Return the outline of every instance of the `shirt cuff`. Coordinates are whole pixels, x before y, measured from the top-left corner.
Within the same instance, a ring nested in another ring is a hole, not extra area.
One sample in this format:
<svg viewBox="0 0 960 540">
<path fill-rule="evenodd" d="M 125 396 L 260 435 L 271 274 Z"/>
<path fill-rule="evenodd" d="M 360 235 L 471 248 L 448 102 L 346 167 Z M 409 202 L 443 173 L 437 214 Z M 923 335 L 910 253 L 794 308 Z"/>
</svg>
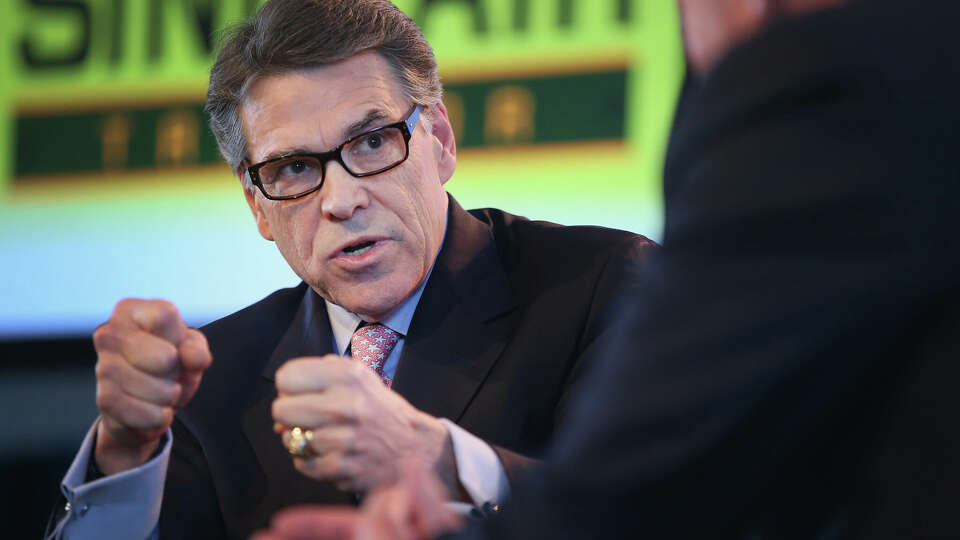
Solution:
<svg viewBox="0 0 960 540">
<path fill-rule="evenodd" d="M 503 465 L 496 453 L 489 444 L 464 429 L 448 419 L 440 418 L 440 422 L 447 428 L 451 438 L 459 480 L 475 506 L 481 506 L 485 503 L 502 504 L 509 494 L 509 485 Z"/>
<path fill-rule="evenodd" d="M 76 457 L 67 472 L 60 487 L 70 507 L 62 531 L 62 538 L 94 538 L 102 536 L 105 531 L 110 531 L 110 536 L 118 538 L 145 539 L 153 534 L 158 523 L 163 494 L 164 484 L 172 446 L 172 432 L 168 429 L 160 452 L 141 466 L 116 474 L 85 483 L 89 460 L 93 455 L 93 446 L 99 419 L 88 432 Z"/>
</svg>

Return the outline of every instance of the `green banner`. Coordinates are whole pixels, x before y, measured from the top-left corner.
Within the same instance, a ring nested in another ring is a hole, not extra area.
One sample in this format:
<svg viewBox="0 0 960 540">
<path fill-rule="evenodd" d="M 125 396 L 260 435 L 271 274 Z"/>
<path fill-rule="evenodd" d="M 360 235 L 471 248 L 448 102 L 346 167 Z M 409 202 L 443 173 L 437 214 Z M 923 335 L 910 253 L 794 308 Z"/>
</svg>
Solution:
<svg viewBox="0 0 960 540">
<path fill-rule="evenodd" d="M 458 179 L 483 175 L 483 188 L 461 181 L 449 185 L 456 195 L 511 193 L 516 201 L 519 182 L 529 184 L 530 193 L 541 193 L 546 182 L 555 197 L 584 198 L 586 190 L 608 189 L 627 194 L 648 206 L 658 204 L 662 155 L 684 66 L 673 0 L 405 0 L 396 4 L 418 22 L 437 54 L 448 108 L 465 165 L 480 151 L 483 166 L 458 169 Z M 0 4 L 0 198 L 12 205 L 18 197 L 62 197 L 63 188 L 92 192 L 125 183 L 160 193 L 166 178 L 199 173 L 214 181 L 231 175 L 220 161 L 202 111 L 208 75 L 220 31 L 258 9 L 258 0 L 8 0 Z M 582 153 L 585 164 L 601 155 L 604 185 L 568 180 L 559 183 L 549 166 Z M 139 174 L 150 174 L 150 182 L 138 181 Z M 476 203 L 498 203 L 481 196 Z"/>
</svg>

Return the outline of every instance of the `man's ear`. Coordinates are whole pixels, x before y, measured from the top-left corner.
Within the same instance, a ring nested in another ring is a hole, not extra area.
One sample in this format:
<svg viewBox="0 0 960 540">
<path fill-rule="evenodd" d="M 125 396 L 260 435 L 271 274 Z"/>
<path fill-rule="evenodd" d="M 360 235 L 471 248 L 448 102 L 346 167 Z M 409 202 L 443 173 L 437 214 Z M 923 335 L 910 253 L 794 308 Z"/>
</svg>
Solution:
<svg viewBox="0 0 960 540">
<path fill-rule="evenodd" d="M 256 188 L 252 186 L 248 188 L 247 182 L 245 181 L 246 169 L 243 165 L 237 167 L 236 174 L 241 183 L 245 197 L 257 224 L 257 227 L 262 237 L 270 241 L 274 240 L 269 224 L 261 206 L 263 199 L 257 197 Z"/>
<path fill-rule="evenodd" d="M 431 107 L 430 122 L 431 133 L 439 143 L 437 150 L 438 170 L 441 181 L 443 184 L 452 177 L 456 167 L 456 143 L 453 131 L 444 105 L 441 101 Z"/>
</svg>

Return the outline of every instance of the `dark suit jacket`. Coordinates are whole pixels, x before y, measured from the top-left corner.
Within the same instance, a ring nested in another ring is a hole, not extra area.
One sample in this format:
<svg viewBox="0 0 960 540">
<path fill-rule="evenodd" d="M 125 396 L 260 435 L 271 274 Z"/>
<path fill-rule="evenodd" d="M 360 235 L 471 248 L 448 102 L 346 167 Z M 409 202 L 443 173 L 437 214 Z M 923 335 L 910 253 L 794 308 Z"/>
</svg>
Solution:
<svg viewBox="0 0 960 540">
<path fill-rule="evenodd" d="M 527 456 L 538 456 L 565 412 L 567 395 L 586 367 L 580 355 L 609 323 L 613 306 L 632 280 L 652 242 L 635 234 L 595 227 L 565 227 L 527 220 L 493 209 L 466 212 L 451 198 L 446 238 L 410 326 L 392 388 L 425 413 L 449 418 L 495 446 L 511 478 Z M 193 401 L 177 415 L 174 425 L 174 444 L 161 513 L 160 532 L 163 538 L 245 538 L 254 530 L 265 526 L 273 512 L 285 506 L 304 502 L 353 503 L 353 496 L 298 474 L 271 425 L 270 406 L 276 394 L 273 378 L 277 368 L 290 357 L 332 353 L 331 332 L 322 300 L 304 285 L 279 291 L 260 302 L 203 328 L 215 359 Z"/>
<path fill-rule="evenodd" d="M 465 535 L 469 538 L 757 538 L 960 538 L 960 293 L 960 31 L 960 3 L 948 0 L 911 2 L 876 0 L 782 22 L 731 52 L 695 90 L 677 123 L 665 181 L 667 219 L 663 245 L 644 275 L 645 304 L 621 331 L 636 338 L 634 351 L 600 350 L 603 359 L 588 376 L 542 472 L 517 490 L 503 517 Z"/>
</svg>

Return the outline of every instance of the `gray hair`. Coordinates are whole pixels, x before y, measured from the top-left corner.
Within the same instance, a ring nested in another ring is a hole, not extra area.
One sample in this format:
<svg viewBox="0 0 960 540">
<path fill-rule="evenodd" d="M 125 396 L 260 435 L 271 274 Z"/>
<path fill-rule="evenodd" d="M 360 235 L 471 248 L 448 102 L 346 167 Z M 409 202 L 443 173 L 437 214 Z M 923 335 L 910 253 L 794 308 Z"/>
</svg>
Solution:
<svg viewBox="0 0 960 540">
<path fill-rule="evenodd" d="M 205 109 L 221 154 L 234 172 L 245 158 L 248 151 L 240 115 L 249 85 L 259 78 L 331 64 L 368 50 L 378 52 L 391 67 L 406 97 L 418 104 L 429 106 L 439 102 L 442 94 L 435 58 L 419 27 L 405 14 L 387 0 L 270 0 L 260 10 L 257 15 L 226 30 L 217 59 L 212 68 Z M 249 178 L 245 178 L 246 185 L 250 189 Z"/>
</svg>

